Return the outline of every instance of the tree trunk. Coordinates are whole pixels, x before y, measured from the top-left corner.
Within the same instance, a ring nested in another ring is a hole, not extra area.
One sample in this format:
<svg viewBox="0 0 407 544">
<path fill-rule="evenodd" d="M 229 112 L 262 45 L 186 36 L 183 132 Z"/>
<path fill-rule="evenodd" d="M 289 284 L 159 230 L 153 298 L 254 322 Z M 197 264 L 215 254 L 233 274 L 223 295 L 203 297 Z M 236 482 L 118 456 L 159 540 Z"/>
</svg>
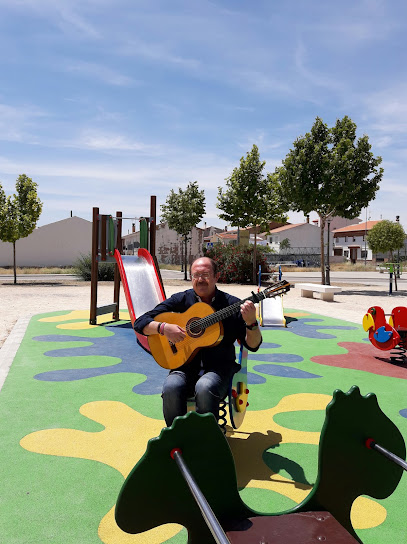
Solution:
<svg viewBox="0 0 407 544">
<path fill-rule="evenodd" d="M 184 249 L 184 280 L 186 281 L 188 280 L 187 275 L 187 237 L 185 234 L 184 241 Z"/>
<path fill-rule="evenodd" d="M 13 241 L 13 257 L 14 275 L 14 284 L 18 283 L 17 282 L 16 273 L 16 252 L 15 241 Z"/>
<path fill-rule="evenodd" d="M 325 222 L 325 217 L 320 217 L 320 225 L 321 247 L 321 276 L 322 280 L 321 285 L 325 285 L 326 282 L 325 277 L 325 246 L 324 242 Z"/>
</svg>

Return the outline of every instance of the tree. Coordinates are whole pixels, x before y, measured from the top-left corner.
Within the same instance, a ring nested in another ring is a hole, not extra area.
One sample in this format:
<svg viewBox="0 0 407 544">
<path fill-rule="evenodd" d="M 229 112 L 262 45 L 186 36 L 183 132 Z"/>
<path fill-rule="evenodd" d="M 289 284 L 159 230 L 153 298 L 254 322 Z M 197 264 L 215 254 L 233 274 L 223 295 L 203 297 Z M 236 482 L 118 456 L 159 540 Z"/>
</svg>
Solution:
<svg viewBox="0 0 407 544">
<path fill-rule="evenodd" d="M 369 247 L 374 254 L 381 253 L 385 253 L 389 252 L 390 262 L 393 262 L 393 252 L 403 248 L 406 238 L 406 234 L 401 224 L 397 222 L 392 222 L 388 220 L 382 220 L 372 227 L 367 236 L 367 240 Z"/>
<path fill-rule="evenodd" d="M 371 151 L 371 146 L 366 135 L 356 140 L 356 124 L 346 115 L 342 120 L 338 119 L 334 127 L 328 128 L 318 116 L 310 132 L 297 139 L 283 162 L 283 166 L 276 169 L 276 174 L 279 180 L 283 199 L 288 207 L 294 211 L 302 211 L 306 216 L 314 210 L 320 218 L 321 240 L 321 266 L 322 284 L 325 284 L 324 263 L 324 232 L 327 219 L 337 216 L 353 219 L 374 199 L 383 175 L 383 169 L 379 167 L 382 157 L 374 157 Z"/>
<path fill-rule="evenodd" d="M 176 194 L 172 188 L 167 198 L 166 204 L 161 205 L 162 218 L 168 222 L 169 228 L 176 231 L 179 235 L 183 236 L 184 249 L 184 279 L 187 280 L 187 245 L 188 237 L 193 227 L 197 225 L 202 219 L 205 213 L 205 201 L 204 190 L 200 191 L 198 187 L 198 182 L 194 181 L 189 183 L 185 191 L 180 188 Z"/>
<path fill-rule="evenodd" d="M 0 241 L 13 243 L 14 284 L 17 284 L 16 271 L 16 241 L 27 236 L 32 233 L 41 214 L 42 210 L 42 203 L 37 194 L 37 184 L 24 174 L 18 176 L 16 183 L 16 193 L 6 198 L 5 194 L 0 184 Z"/>
<path fill-rule="evenodd" d="M 282 240 L 280 244 L 280 250 L 287 250 L 291 248 L 291 243 L 289 239 L 290 238 L 286 238 Z"/>
<path fill-rule="evenodd" d="M 240 166 L 235 168 L 232 173 L 226 180 L 226 189 L 218 188 L 218 197 L 217 208 L 223 211 L 218 216 L 232 225 L 239 228 L 256 227 L 267 230 L 271 220 L 286 222 L 285 210 L 281 203 L 278 185 L 279 183 L 275 176 L 270 174 L 264 175 L 265 161 L 260 161 L 258 147 L 253 145 L 252 150 L 240 159 Z M 256 262 L 257 228 L 255 234 L 253 262 L 253 283 L 256 283 Z"/>
</svg>

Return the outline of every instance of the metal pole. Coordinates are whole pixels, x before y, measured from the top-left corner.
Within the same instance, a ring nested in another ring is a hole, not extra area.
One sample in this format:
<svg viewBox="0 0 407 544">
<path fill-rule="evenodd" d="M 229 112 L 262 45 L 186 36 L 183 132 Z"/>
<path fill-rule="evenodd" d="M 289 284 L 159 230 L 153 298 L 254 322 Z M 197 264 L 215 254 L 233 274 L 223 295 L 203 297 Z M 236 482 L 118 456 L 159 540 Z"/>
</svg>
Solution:
<svg viewBox="0 0 407 544">
<path fill-rule="evenodd" d="M 367 254 L 367 216 L 368 208 L 366 208 L 366 214 L 365 231 L 365 241 L 364 239 L 365 245 L 365 253 L 364 264 L 366 268 Z"/>
<path fill-rule="evenodd" d="M 171 451 L 171 456 L 175 461 L 193 496 L 212 535 L 216 543 L 217 544 L 231 544 L 227 537 L 214 513 L 187 466 L 182 456 L 182 453 L 180 449 L 175 449 Z"/>
<path fill-rule="evenodd" d="M 368 439 L 366 442 L 366 446 L 370 449 L 373 449 L 377 451 L 392 461 L 400 466 L 406 471 L 407 471 L 407 462 L 402 459 L 388 450 L 378 444 L 372 439 Z"/>
<path fill-rule="evenodd" d="M 392 295 L 392 285 L 393 279 L 392 281 L 393 275 L 393 264 L 390 263 L 389 268 L 389 295 Z"/>
<path fill-rule="evenodd" d="M 395 278 L 400 278 L 400 249 L 398 249 L 397 261 L 397 265 L 395 271 Z M 396 222 L 400 223 L 399 222 L 399 216 L 396 216 Z M 397 281 L 396 283 L 396 291 L 397 289 Z"/>
</svg>

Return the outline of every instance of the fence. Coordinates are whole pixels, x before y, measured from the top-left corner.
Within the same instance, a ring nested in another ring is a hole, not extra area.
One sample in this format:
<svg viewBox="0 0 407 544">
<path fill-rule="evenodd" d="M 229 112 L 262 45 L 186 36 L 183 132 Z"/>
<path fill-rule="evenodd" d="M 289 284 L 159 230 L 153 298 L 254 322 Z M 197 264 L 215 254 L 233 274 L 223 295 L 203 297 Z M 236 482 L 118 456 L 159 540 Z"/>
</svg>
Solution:
<svg viewBox="0 0 407 544">
<path fill-rule="evenodd" d="M 314 248 L 300 247 L 298 248 L 291 248 L 279 253 L 270 253 L 266 254 L 267 261 L 269 265 L 280 265 L 306 267 L 321 267 L 321 254 L 319 248 Z"/>
</svg>

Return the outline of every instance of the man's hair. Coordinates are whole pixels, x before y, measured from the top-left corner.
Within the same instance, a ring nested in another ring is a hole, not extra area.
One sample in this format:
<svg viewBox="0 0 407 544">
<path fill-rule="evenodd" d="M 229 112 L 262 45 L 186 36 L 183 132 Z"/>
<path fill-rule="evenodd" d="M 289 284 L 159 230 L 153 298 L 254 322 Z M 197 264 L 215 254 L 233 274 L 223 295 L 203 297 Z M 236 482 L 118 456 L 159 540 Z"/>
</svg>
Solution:
<svg viewBox="0 0 407 544">
<path fill-rule="evenodd" d="M 200 259 L 205 258 L 209 260 L 211 264 L 213 271 L 215 277 L 218 272 L 218 263 L 214 260 L 212 258 L 206 257 L 200 257 L 196 259 L 195 259 L 191 265 L 190 266 L 190 275 L 192 278 L 192 267 L 195 262 Z"/>
</svg>

